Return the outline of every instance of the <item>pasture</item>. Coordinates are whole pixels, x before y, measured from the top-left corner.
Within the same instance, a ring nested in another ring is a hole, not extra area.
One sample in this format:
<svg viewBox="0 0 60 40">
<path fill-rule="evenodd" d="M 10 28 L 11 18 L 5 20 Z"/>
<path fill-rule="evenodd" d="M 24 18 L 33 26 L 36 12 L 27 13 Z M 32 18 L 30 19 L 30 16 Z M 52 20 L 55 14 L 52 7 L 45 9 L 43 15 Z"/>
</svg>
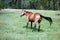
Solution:
<svg viewBox="0 0 60 40">
<path fill-rule="evenodd" d="M 41 25 L 41 28 L 40 26 L 41 30 L 40 32 L 37 31 L 38 25 L 37 26 L 35 31 L 33 33 L 31 28 L 30 30 L 31 25 L 30 27 L 30 22 L 27 30 L 26 27 L 23 26 L 26 26 L 26 16 L 20 17 L 21 9 L 15 9 L 17 10 L 13 9 L 7 9 L 5 10 L 0 11 L 0 40 L 60 40 L 60 15 L 58 15 L 56 14 L 60 14 L 60 12 L 59 11 L 47 10 L 28 10 L 26 11 L 30 11 L 34 13 L 37 12 L 45 16 L 48 16 L 52 18 L 53 22 L 54 23 L 50 26 L 49 22 L 47 20 L 43 19 L 40 25 Z M 34 28 L 34 25 L 33 26 Z"/>
</svg>

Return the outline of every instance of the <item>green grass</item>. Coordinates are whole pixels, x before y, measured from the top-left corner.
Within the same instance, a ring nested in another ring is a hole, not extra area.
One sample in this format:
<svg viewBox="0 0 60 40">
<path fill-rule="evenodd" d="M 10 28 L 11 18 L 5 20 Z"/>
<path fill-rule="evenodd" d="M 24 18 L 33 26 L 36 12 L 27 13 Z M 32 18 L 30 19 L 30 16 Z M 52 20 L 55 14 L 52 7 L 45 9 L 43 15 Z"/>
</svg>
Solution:
<svg viewBox="0 0 60 40">
<path fill-rule="evenodd" d="M 29 28 L 27 29 L 23 26 L 26 26 L 26 16 L 20 17 L 21 10 L 18 11 L 6 11 L 0 12 L 0 40 L 60 40 L 60 16 L 59 16 L 55 14 L 60 14 L 60 12 L 59 11 L 55 11 L 41 10 L 27 10 L 32 12 L 34 12 L 32 13 L 38 12 L 43 15 L 46 16 L 48 16 L 52 18 L 53 22 L 54 23 L 50 26 L 49 22 L 47 20 L 43 19 L 40 25 L 41 25 L 41 31 L 39 32 L 37 31 L 38 25 L 37 23 L 37 27 L 35 32 L 32 32 L 32 29 L 30 29 L 30 25 L 29 23 Z"/>
</svg>

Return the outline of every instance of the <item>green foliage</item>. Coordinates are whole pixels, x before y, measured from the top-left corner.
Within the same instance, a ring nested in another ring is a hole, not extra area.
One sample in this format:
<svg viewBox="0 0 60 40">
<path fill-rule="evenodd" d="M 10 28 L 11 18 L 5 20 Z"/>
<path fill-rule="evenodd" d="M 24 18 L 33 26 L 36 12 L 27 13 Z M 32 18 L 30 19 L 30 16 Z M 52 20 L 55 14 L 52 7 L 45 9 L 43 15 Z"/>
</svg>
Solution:
<svg viewBox="0 0 60 40">
<path fill-rule="evenodd" d="M 3 9 L 4 8 L 4 4 L 0 3 L 0 9 Z"/>
<path fill-rule="evenodd" d="M 11 8 L 22 9 L 22 8 L 25 9 L 37 9 L 50 10 L 60 10 L 60 1 L 58 0 L 1 0 L 0 2 L 2 2 L 0 5 L 1 5 L 0 8 L 2 7 L 2 9 L 4 4 L 4 8 Z"/>
</svg>

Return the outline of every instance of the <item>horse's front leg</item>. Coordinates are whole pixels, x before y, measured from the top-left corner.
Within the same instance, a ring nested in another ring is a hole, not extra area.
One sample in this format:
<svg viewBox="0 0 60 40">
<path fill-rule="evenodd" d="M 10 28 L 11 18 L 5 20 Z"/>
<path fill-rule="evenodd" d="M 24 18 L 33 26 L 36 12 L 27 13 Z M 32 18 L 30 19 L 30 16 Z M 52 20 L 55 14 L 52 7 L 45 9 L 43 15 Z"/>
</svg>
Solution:
<svg viewBox="0 0 60 40">
<path fill-rule="evenodd" d="M 29 20 L 27 16 L 27 23 L 26 28 L 28 28 Z"/>
<path fill-rule="evenodd" d="M 27 21 L 26 29 L 27 28 L 28 28 L 29 21 Z"/>
<path fill-rule="evenodd" d="M 32 28 L 32 21 L 31 23 L 31 30 Z"/>
</svg>

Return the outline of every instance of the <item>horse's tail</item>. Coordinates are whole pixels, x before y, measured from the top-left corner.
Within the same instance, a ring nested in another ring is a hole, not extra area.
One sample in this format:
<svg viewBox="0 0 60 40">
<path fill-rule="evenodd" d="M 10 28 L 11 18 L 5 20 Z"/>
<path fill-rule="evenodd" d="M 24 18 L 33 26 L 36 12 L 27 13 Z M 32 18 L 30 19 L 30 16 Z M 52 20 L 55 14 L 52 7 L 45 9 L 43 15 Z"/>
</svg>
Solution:
<svg viewBox="0 0 60 40">
<path fill-rule="evenodd" d="M 49 21 L 50 25 L 51 25 L 53 21 L 52 21 L 51 17 L 47 17 L 40 15 L 41 17 Z"/>
</svg>

